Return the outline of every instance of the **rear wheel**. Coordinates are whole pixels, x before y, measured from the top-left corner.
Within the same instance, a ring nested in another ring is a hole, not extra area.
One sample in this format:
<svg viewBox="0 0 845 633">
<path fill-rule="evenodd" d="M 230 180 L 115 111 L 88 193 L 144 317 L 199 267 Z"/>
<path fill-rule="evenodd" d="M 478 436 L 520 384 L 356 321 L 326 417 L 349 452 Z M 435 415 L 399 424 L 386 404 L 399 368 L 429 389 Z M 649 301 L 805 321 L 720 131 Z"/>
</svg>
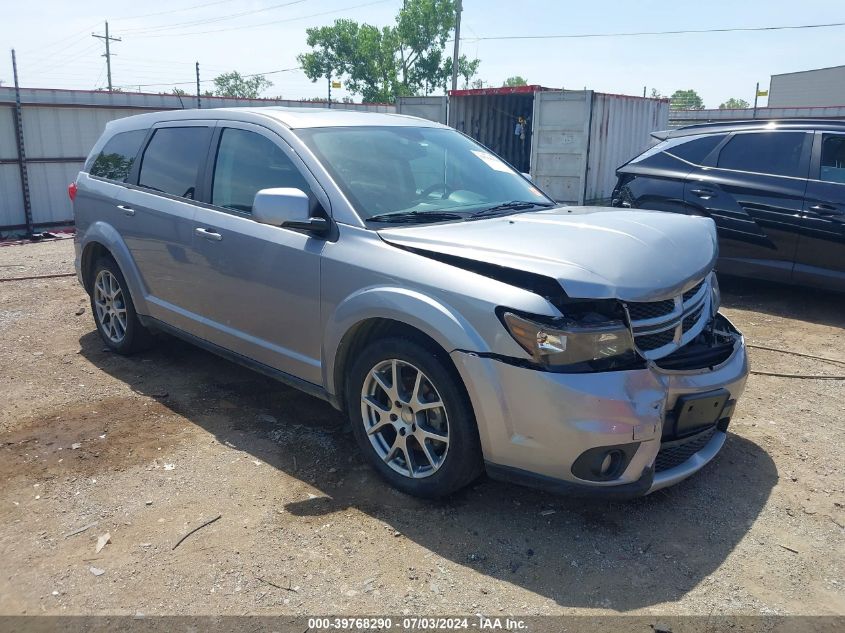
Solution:
<svg viewBox="0 0 845 633">
<path fill-rule="evenodd" d="M 400 338 L 391 338 L 374 342 L 366 348 L 353 365 L 347 385 L 347 412 L 352 423 L 354 434 L 363 452 L 379 473 L 394 486 L 407 493 L 423 497 L 437 497 L 449 494 L 465 486 L 482 472 L 481 450 L 475 421 L 467 396 L 453 367 L 441 355 L 434 355 L 416 342 Z"/>
<path fill-rule="evenodd" d="M 139 321 L 124 277 L 115 261 L 110 256 L 98 259 L 94 267 L 91 295 L 91 306 L 98 332 L 106 345 L 113 351 L 123 354 L 129 354 L 148 348 L 151 341 L 151 334 Z"/>
</svg>

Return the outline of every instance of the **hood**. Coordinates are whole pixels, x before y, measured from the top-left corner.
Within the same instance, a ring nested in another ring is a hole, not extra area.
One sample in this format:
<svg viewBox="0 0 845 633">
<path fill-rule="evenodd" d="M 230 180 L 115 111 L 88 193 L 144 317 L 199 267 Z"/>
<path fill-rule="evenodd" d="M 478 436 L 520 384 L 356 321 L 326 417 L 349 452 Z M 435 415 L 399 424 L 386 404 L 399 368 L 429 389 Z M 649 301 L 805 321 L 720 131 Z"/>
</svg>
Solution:
<svg viewBox="0 0 845 633">
<path fill-rule="evenodd" d="M 577 298 L 614 298 L 630 301 L 651 301 L 678 294 L 703 277 L 713 268 L 718 252 L 715 225 L 711 219 L 664 212 L 616 209 L 607 207 L 562 207 L 475 221 L 385 229 L 378 232 L 387 243 L 423 252 L 427 251 L 538 274 L 556 279 L 569 297 Z"/>
</svg>

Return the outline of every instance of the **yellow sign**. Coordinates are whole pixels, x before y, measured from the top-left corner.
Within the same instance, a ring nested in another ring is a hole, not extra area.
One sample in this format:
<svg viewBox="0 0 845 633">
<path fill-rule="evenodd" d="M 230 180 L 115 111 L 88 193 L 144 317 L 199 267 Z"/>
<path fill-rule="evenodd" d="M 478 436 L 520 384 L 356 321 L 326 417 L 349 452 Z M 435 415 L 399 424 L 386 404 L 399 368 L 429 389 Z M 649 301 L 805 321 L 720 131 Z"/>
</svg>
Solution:
<svg viewBox="0 0 845 633">
<path fill-rule="evenodd" d="M 336 88 L 338 89 L 342 87 L 342 83 L 338 81 L 332 81 L 332 88 Z"/>
<path fill-rule="evenodd" d="M 764 96 L 768 96 L 769 92 L 768 90 L 758 90 L 757 92 L 757 96 L 760 97 Z"/>
</svg>

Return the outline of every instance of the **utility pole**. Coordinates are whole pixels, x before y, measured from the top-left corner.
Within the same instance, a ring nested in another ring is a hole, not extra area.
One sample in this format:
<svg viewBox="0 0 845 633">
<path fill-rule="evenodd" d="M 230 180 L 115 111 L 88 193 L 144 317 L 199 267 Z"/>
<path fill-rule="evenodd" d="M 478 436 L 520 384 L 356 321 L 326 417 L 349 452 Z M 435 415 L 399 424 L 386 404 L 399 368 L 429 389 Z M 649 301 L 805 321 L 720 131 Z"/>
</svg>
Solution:
<svg viewBox="0 0 845 633">
<path fill-rule="evenodd" d="M 757 115 L 757 111 L 759 91 L 759 82 L 757 82 L 756 85 L 755 89 L 754 106 L 752 119 L 756 119 Z"/>
<path fill-rule="evenodd" d="M 451 86 L 453 91 L 457 89 L 460 40 L 461 14 L 462 14 L 462 0 L 457 0 L 456 5 L 456 16 L 454 42 L 452 77 Z"/>
<path fill-rule="evenodd" d="M 107 65 L 107 71 L 108 91 L 112 92 L 111 60 L 110 45 L 110 41 L 121 41 L 121 38 L 110 37 L 108 22 L 105 20 L 105 35 L 101 35 L 92 33 L 92 36 L 105 41 L 105 54 L 103 55 L 106 59 Z"/>
<path fill-rule="evenodd" d="M 332 83 L 331 76 L 330 74 L 327 78 L 328 84 L 328 100 L 327 104 L 328 108 L 331 108 L 331 93 Z"/>
<path fill-rule="evenodd" d="M 199 62 L 197 61 L 195 65 L 196 77 L 196 94 L 197 108 L 200 109 L 201 107 L 201 101 L 200 78 L 200 71 Z"/>
</svg>

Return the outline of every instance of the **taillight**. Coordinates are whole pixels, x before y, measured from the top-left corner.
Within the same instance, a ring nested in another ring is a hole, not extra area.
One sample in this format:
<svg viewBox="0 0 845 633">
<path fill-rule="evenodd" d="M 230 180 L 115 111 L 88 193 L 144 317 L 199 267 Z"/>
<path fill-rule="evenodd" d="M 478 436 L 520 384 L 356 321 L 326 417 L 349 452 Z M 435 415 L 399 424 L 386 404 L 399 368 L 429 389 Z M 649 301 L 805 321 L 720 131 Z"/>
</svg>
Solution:
<svg viewBox="0 0 845 633">
<path fill-rule="evenodd" d="M 72 202 L 74 201 L 78 190 L 77 186 L 75 182 L 73 182 L 68 185 L 68 193 L 69 197 Z"/>
</svg>

